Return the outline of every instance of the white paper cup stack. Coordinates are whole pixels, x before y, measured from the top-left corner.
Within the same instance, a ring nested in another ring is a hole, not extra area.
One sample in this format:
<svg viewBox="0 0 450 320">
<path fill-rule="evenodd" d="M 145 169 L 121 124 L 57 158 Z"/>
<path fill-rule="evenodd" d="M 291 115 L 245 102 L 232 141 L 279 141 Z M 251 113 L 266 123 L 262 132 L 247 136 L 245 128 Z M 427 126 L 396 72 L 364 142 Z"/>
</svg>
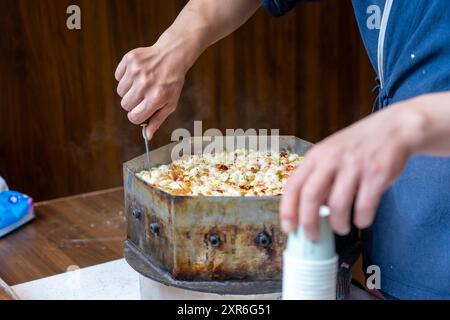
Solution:
<svg viewBox="0 0 450 320">
<path fill-rule="evenodd" d="M 337 263 L 337 257 L 326 260 L 316 261 L 305 260 L 285 253 L 283 257 L 284 258 L 283 287 L 283 299 L 288 300 L 336 300 Z"/>
<path fill-rule="evenodd" d="M 320 230 L 320 235 L 318 240 L 314 241 L 309 240 L 301 228 L 289 235 L 287 248 L 283 256 L 283 283 L 282 298 L 285 300 L 336 300 L 337 270 L 338 258 L 335 252 L 334 236 L 328 223 L 328 217 L 330 213 L 328 207 L 322 206 L 320 212 L 321 219 Z"/>
</svg>

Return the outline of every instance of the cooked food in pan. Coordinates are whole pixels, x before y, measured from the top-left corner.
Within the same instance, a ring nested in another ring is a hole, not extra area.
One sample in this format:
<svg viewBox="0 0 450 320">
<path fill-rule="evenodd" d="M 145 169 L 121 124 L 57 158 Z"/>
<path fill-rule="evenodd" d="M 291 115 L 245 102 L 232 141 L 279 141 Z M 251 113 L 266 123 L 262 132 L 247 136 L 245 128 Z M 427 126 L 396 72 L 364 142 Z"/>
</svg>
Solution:
<svg viewBox="0 0 450 320">
<path fill-rule="evenodd" d="M 168 165 L 164 165 L 140 172 L 137 176 L 151 185 L 173 195 L 192 196 L 269 196 L 280 195 L 288 177 L 301 162 L 303 158 L 295 153 L 288 152 L 272 153 L 240 149 L 235 151 L 212 154 L 202 154 L 183 157 Z"/>
</svg>

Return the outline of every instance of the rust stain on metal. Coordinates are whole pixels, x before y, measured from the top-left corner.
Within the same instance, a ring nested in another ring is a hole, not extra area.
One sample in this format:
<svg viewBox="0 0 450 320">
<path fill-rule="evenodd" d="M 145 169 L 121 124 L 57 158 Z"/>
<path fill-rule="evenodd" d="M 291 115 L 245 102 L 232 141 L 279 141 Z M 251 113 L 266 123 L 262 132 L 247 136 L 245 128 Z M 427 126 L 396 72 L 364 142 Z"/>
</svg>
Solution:
<svg viewBox="0 0 450 320">
<path fill-rule="evenodd" d="M 195 241 L 198 237 L 198 243 L 202 243 L 202 246 L 193 246 L 187 243 L 181 244 L 177 256 L 177 267 L 174 271 L 174 275 L 176 279 L 185 280 L 189 279 L 208 280 L 227 280 L 231 279 L 246 280 L 280 279 L 281 269 L 281 257 L 277 253 L 283 251 L 285 238 L 277 239 L 274 232 L 274 227 L 271 228 L 271 242 L 268 246 L 263 247 L 255 242 L 255 237 L 266 228 L 263 226 L 256 226 L 240 228 L 236 228 L 236 225 L 221 225 L 219 234 L 217 227 L 205 230 L 200 236 L 193 235 L 191 240 Z M 220 246 L 214 248 L 210 242 L 211 235 L 219 235 L 221 240 Z"/>
</svg>

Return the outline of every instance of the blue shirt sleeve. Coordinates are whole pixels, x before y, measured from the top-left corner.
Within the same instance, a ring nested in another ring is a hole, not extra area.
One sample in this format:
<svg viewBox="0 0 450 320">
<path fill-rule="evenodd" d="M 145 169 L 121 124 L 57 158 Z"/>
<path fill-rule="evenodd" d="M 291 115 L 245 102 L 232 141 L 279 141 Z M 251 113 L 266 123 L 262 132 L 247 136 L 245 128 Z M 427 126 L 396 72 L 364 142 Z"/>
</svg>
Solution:
<svg viewBox="0 0 450 320">
<path fill-rule="evenodd" d="M 294 8 L 299 2 L 308 2 L 319 1 L 317 0 L 263 0 L 263 5 L 270 15 L 274 17 L 278 17 L 283 15 L 287 12 Z"/>
</svg>

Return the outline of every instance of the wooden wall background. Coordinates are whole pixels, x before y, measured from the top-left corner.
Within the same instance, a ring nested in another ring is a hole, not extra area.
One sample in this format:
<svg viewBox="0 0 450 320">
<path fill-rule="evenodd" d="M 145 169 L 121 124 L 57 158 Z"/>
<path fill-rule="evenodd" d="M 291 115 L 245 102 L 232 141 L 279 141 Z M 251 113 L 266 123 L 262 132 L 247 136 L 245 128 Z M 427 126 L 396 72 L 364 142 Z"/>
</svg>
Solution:
<svg viewBox="0 0 450 320">
<path fill-rule="evenodd" d="M 115 90 L 114 69 L 124 53 L 137 46 L 150 46 L 173 20 L 186 2 L 181 0 L 0 0 L 0 169 L 7 178 L 10 186 L 41 200 L 121 185 L 121 163 L 143 152 L 140 129 L 128 123 Z M 273 19 L 262 9 L 243 28 L 205 52 L 189 74 L 178 110 L 158 132 L 151 144 L 153 148 L 168 143 L 173 129 L 181 127 L 192 129 L 194 120 L 204 120 L 204 128 L 280 128 L 283 134 L 293 134 L 314 142 L 368 114 L 374 97 L 371 92 L 374 75 L 360 40 L 350 1 L 327 0 L 320 3 L 306 4 L 281 18 Z M 66 8 L 72 4 L 80 5 L 82 12 L 82 31 L 69 31 L 66 27 Z"/>
</svg>

